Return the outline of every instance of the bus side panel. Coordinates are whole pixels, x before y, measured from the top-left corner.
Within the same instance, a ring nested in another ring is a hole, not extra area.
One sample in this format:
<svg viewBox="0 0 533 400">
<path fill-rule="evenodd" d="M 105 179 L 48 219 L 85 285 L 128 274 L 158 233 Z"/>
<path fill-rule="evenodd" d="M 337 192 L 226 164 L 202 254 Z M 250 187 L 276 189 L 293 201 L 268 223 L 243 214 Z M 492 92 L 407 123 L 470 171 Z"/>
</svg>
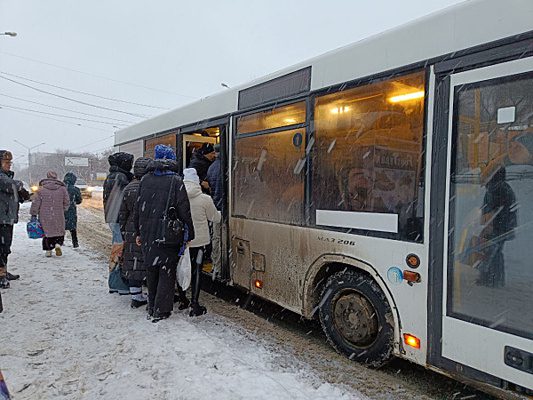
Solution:
<svg viewBox="0 0 533 400">
<path fill-rule="evenodd" d="M 326 263 L 328 259 L 335 259 L 350 268 L 360 268 L 363 263 L 369 265 L 367 271 L 376 271 L 371 274 L 385 293 L 393 310 L 397 312 L 396 324 L 397 338 L 401 337 L 399 333 L 410 333 L 421 339 L 421 349 L 405 348 L 398 342 L 395 351 L 397 355 L 407 358 L 422 365 L 426 365 L 427 333 L 427 251 L 424 245 L 301 227 L 292 226 L 237 218 L 231 218 L 231 237 L 248 242 L 250 255 L 248 263 L 234 263 L 235 257 L 232 251 L 232 274 L 234 284 L 248 288 L 255 294 L 309 318 L 313 317 L 320 299 L 314 284 L 314 277 Z M 422 277 L 421 282 L 410 285 L 404 280 L 398 281 L 390 271 L 408 270 L 405 259 L 410 252 L 420 256 L 421 264 L 416 270 Z M 256 279 L 261 282 L 261 288 L 255 286 Z"/>
</svg>

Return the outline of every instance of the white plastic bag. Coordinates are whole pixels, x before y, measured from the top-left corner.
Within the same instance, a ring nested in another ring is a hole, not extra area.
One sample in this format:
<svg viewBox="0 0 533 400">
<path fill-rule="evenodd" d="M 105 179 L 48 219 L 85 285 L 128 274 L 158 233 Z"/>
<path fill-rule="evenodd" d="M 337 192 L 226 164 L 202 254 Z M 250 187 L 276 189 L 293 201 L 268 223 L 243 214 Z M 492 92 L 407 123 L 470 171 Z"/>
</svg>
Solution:
<svg viewBox="0 0 533 400">
<path fill-rule="evenodd" d="M 191 281 L 191 264 L 189 248 L 187 247 L 184 252 L 184 253 L 180 258 L 177 268 L 177 279 L 178 283 L 183 290 L 187 290 L 190 285 Z"/>
</svg>

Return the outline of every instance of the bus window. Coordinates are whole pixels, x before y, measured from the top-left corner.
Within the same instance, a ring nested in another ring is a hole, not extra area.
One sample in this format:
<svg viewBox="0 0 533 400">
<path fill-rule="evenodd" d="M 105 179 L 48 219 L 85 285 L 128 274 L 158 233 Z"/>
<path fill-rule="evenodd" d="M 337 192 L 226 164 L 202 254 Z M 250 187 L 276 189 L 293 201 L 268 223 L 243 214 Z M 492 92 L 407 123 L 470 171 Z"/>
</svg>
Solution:
<svg viewBox="0 0 533 400">
<path fill-rule="evenodd" d="M 159 144 L 163 144 L 172 147 L 175 152 L 176 150 L 176 133 L 174 132 L 169 134 L 154 138 L 145 140 L 145 147 L 144 156 L 152 158 L 154 157 L 154 152 L 155 146 Z"/>
<path fill-rule="evenodd" d="M 248 115 L 238 117 L 237 122 L 237 130 L 238 134 L 243 134 L 266 130 L 281 127 L 305 123 L 306 115 L 306 102 L 299 102 L 293 104 L 263 111 Z"/>
<path fill-rule="evenodd" d="M 299 129 L 239 138 L 235 140 L 233 179 L 233 214 L 240 217 L 275 222 L 294 224 L 303 224 L 304 190 L 304 183 L 305 169 L 303 165 L 305 146 L 303 139 L 305 135 L 305 129 Z"/>
<path fill-rule="evenodd" d="M 422 180 L 425 82 L 425 72 L 420 72 L 317 97 L 315 103 L 315 145 L 313 151 L 312 202 L 317 212 L 328 211 L 351 213 L 379 213 L 394 217 L 398 228 L 387 231 L 402 239 L 422 241 L 423 184 Z M 339 217 L 336 221 L 347 221 L 335 227 L 374 230 L 349 223 L 349 219 Z M 320 225 L 331 225 L 321 221 Z"/>
<path fill-rule="evenodd" d="M 533 338 L 533 312 L 531 307 L 523 306 L 533 304 L 533 269 L 530 264 L 533 257 L 533 215 L 532 209 L 533 178 L 533 73 L 528 75 L 501 78 L 463 85 L 456 87 L 454 117 L 454 148 L 450 192 L 450 213 L 448 271 L 451 292 L 448 296 L 448 315 L 497 330 Z"/>
</svg>

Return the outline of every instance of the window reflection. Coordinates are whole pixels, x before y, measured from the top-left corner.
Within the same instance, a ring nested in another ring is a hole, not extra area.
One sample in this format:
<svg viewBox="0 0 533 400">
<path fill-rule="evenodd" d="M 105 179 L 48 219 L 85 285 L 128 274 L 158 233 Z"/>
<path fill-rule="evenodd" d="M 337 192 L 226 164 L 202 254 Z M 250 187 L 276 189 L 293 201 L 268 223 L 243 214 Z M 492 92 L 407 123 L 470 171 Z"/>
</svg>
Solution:
<svg viewBox="0 0 533 400">
<path fill-rule="evenodd" d="M 156 145 L 161 144 L 167 145 L 172 147 L 176 152 L 176 133 L 171 133 L 166 135 L 151 139 L 147 139 L 145 142 L 145 157 L 154 158 L 154 150 Z"/>
<path fill-rule="evenodd" d="M 400 238 L 418 241 L 422 240 L 423 191 L 422 172 L 425 72 L 420 72 L 318 97 L 315 104 L 315 143 L 313 157 L 313 204 L 317 210 L 330 210 L 390 213 L 398 215 Z"/>
<path fill-rule="evenodd" d="M 254 219 L 294 224 L 303 224 L 304 188 L 305 167 L 304 156 L 305 145 L 302 141 L 305 136 L 305 130 L 299 129 L 236 139 L 235 146 L 233 180 L 234 184 L 233 199 L 234 206 L 233 211 L 234 215 Z"/>
<path fill-rule="evenodd" d="M 450 209 L 449 252 L 449 277 L 451 292 L 448 298 L 448 314 L 477 324 L 533 338 L 533 310 L 525 305 L 533 304 L 533 269 L 530 264 L 533 257 L 533 212 L 531 208 L 533 193 L 533 78 L 530 74 L 460 86 L 455 92 L 454 129 L 454 145 L 456 150 L 452 172 Z"/>
<path fill-rule="evenodd" d="M 277 108 L 271 109 L 240 117 L 237 120 L 237 130 L 238 134 L 242 134 L 249 133 L 276 128 L 298 124 L 305 123 L 306 115 L 306 102 L 300 102 Z"/>
</svg>

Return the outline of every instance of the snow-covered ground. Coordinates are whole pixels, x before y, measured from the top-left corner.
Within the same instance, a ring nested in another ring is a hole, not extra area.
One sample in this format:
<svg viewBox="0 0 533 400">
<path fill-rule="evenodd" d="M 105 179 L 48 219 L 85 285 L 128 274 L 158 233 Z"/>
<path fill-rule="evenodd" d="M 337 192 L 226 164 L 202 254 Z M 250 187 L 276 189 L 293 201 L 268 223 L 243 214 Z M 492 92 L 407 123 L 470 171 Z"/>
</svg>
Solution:
<svg viewBox="0 0 533 400">
<path fill-rule="evenodd" d="M 278 351 L 264 340 L 246 331 L 224 317 L 212 314 L 192 319 L 184 312 L 175 312 L 169 320 L 154 324 L 146 319 L 144 309 L 131 310 L 128 297 L 108 294 L 106 284 L 107 266 L 100 256 L 88 248 L 71 249 L 68 239 L 62 257 L 44 258 L 39 240 L 29 240 L 25 233 L 25 227 L 22 222 L 16 226 L 13 246 L 9 264 L 11 272 L 22 274 L 21 280 L 12 282 L 12 288 L 2 291 L 5 311 L 0 316 L 0 366 L 14 399 L 285 399 L 363 399 L 364 395 L 344 386 L 325 383 L 301 362 L 287 363 L 286 355 L 278 358 Z"/>
</svg>

